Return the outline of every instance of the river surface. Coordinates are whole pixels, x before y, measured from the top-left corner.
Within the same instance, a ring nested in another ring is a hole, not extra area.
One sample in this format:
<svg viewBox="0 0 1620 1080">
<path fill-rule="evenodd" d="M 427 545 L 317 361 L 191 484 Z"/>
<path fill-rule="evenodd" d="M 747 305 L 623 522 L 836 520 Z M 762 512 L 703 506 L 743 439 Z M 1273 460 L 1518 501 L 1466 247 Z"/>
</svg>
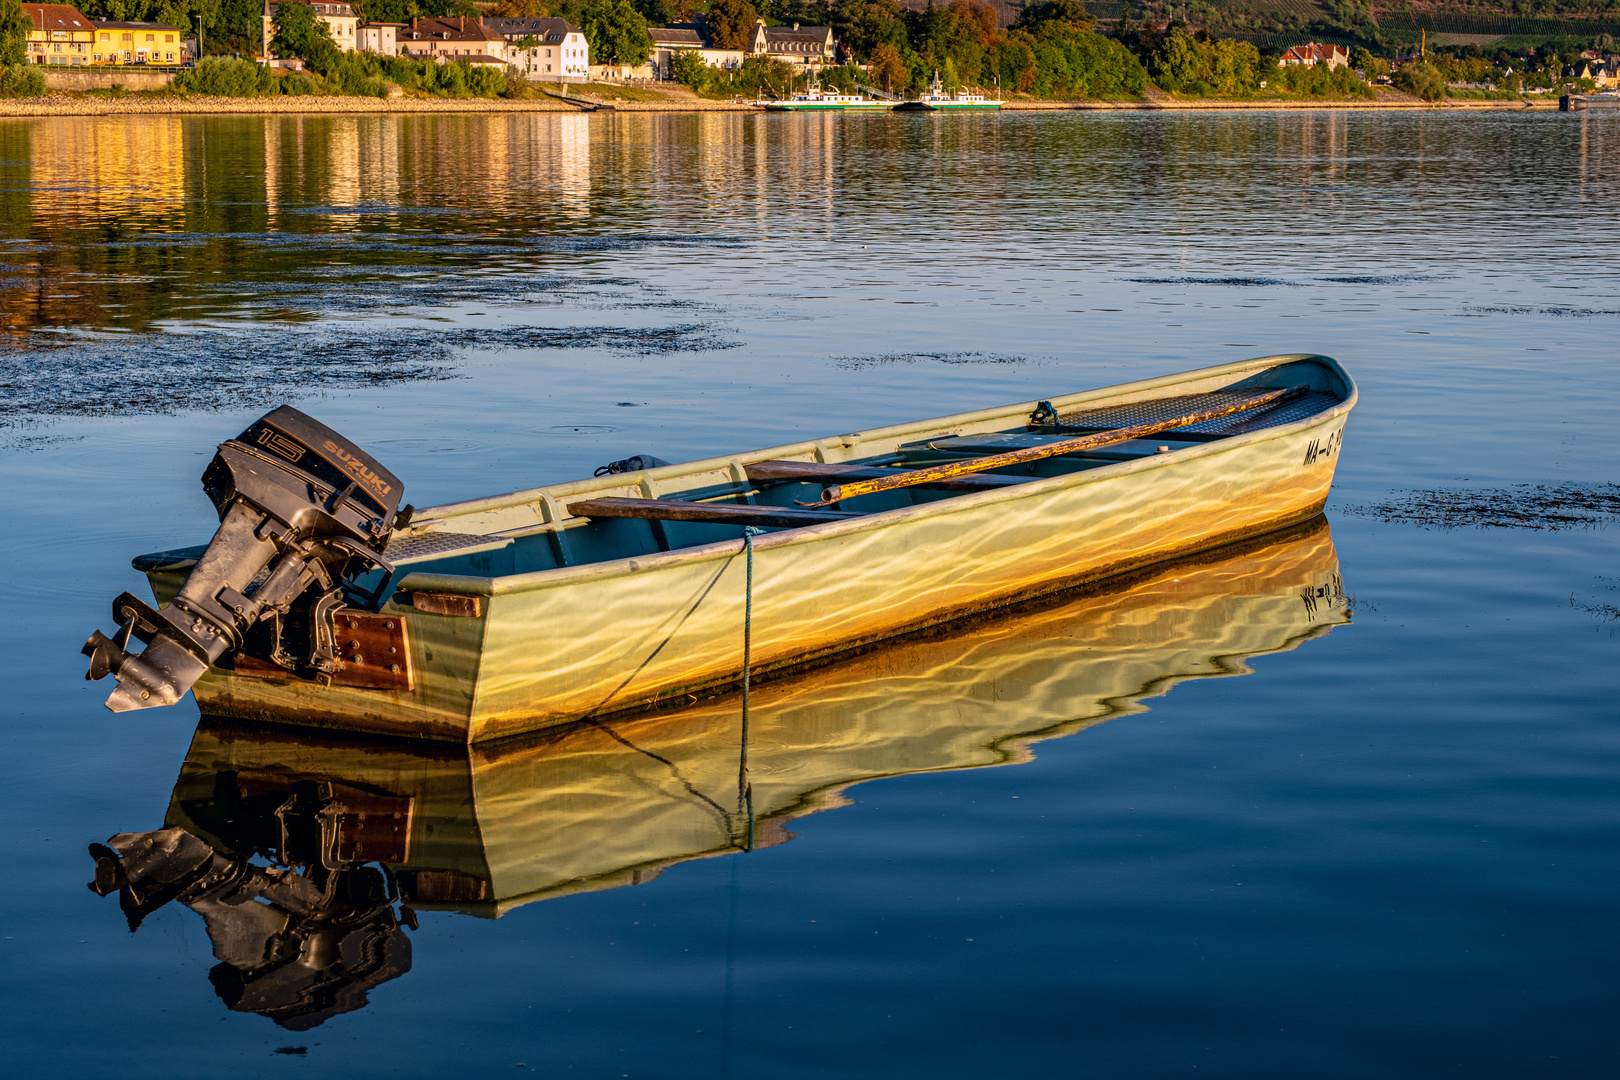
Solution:
<svg viewBox="0 0 1620 1080">
<path fill-rule="evenodd" d="M 0 633 L 6 700 L 0 736 L 0 1043 L 11 1075 L 144 1076 L 529 1074 L 588 1077 L 1600 1077 L 1620 1072 L 1620 488 L 1619 120 L 1585 114 L 1299 113 L 1154 115 L 161 117 L 0 120 L 0 540 L 13 568 Z M 288 400 L 376 452 L 419 506 L 568 479 L 638 451 L 680 461 L 1287 351 L 1334 355 L 1360 383 L 1324 524 L 760 688 L 756 784 L 775 799 L 752 823 L 736 815 L 733 698 L 480 757 L 200 724 L 195 704 L 115 717 L 77 650 L 122 589 L 145 590 L 132 555 L 208 539 L 216 522 L 197 481 L 216 443 Z M 278 806 L 227 800 L 289 770 L 410 804 L 485 870 L 452 877 L 410 930 L 374 920 L 349 984 L 303 997 L 224 962 L 242 945 L 178 902 L 156 905 L 132 935 L 117 898 L 94 895 L 88 843 L 172 824 L 273 831 Z"/>
</svg>

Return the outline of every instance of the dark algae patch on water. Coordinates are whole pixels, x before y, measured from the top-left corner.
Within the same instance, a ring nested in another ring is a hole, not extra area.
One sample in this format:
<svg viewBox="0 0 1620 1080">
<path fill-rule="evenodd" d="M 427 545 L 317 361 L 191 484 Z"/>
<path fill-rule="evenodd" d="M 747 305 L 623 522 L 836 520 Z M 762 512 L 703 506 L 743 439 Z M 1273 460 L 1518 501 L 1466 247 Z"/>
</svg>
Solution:
<svg viewBox="0 0 1620 1080">
<path fill-rule="evenodd" d="M 1550 531 L 1600 527 L 1620 518 L 1620 483 L 1583 484 L 1526 484 L 1494 489 L 1440 489 L 1414 490 L 1383 501 L 1343 506 L 1344 513 L 1354 516 L 1437 529 L 1474 528 L 1512 528 Z"/>
<path fill-rule="evenodd" d="M 37 348 L 0 352 L 0 425 L 40 417 L 160 414 L 296 400 L 314 392 L 454 378 L 459 357 L 467 351 L 573 349 L 598 348 L 621 355 L 646 356 L 732 348 L 738 343 L 707 323 L 641 328 L 602 326 L 564 327 L 521 326 L 388 329 L 321 324 L 309 329 L 264 330 L 253 334 L 212 330 L 141 336 L 133 340 L 68 338 Z"/>
</svg>

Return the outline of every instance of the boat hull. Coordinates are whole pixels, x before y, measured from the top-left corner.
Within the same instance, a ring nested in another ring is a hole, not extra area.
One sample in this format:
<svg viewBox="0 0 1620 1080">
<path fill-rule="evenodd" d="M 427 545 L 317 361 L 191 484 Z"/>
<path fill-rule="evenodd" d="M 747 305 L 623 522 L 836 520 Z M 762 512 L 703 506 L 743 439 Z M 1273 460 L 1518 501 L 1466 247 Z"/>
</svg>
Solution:
<svg viewBox="0 0 1620 1080">
<path fill-rule="evenodd" d="M 887 112 L 893 107 L 887 102 L 875 102 L 870 104 L 768 103 L 763 106 L 765 111 L 774 112 Z"/>
<path fill-rule="evenodd" d="M 953 112 L 975 112 L 998 111 L 1001 107 L 1001 102 L 973 103 L 930 103 L 912 101 L 900 103 L 893 108 L 896 112 L 928 112 L 932 111 Z"/>
<path fill-rule="evenodd" d="M 1336 393 L 1341 403 L 1306 419 L 1162 454 L 755 538 L 751 597 L 744 543 L 734 539 L 592 563 L 514 574 L 491 553 L 488 573 L 409 573 L 382 611 L 410 620 L 411 689 L 369 690 L 211 670 L 195 687 L 196 700 L 209 713 L 473 743 L 664 702 L 736 682 L 741 676 L 745 606 L 752 606 L 752 669 L 757 673 L 813 663 L 891 636 L 1279 529 L 1319 514 L 1328 493 L 1355 387 L 1334 360 L 1302 355 L 1244 362 L 1053 399 L 1058 409 L 1093 408 L 1240 386 L 1309 384 Z M 1028 403 L 620 476 L 581 481 L 421 511 L 426 528 L 466 534 L 549 534 L 566 542 L 568 501 L 606 496 L 656 497 L 710 475 L 743 483 L 743 469 L 751 462 L 781 459 L 835 462 L 869 458 L 927 438 L 1005 431 L 1035 407 Z M 469 597 L 470 617 L 416 610 L 410 599 L 418 593 Z M 160 602 L 179 584 L 173 571 L 151 575 Z"/>
</svg>

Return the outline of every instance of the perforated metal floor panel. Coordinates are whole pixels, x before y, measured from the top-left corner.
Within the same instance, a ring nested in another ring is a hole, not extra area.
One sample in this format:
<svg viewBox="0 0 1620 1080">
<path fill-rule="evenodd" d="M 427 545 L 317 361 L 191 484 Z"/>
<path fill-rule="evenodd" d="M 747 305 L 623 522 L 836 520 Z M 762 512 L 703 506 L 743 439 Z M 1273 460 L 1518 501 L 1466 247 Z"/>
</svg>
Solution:
<svg viewBox="0 0 1620 1080">
<path fill-rule="evenodd" d="M 502 544 L 509 542 L 506 537 L 494 537 L 478 534 L 465 534 L 449 532 L 426 532 L 403 538 L 395 536 L 391 539 L 384 552 L 386 558 L 395 562 L 432 555 L 442 554 L 468 548 Z"/>
<path fill-rule="evenodd" d="M 1108 429 L 1151 423 L 1195 411 L 1230 404 L 1254 395 L 1258 389 L 1248 388 L 1240 390 L 1226 390 L 1154 400 L 1061 415 L 1059 419 L 1062 426 Z M 1338 404 L 1340 399 L 1336 395 L 1321 391 L 1310 391 L 1303 397 L 1276 406 L 1248 411 L 1193 424 L 1176 430 L 1198 433 L 1230 435 L 1276 426 L 1308 418 Z"/>
</svg>

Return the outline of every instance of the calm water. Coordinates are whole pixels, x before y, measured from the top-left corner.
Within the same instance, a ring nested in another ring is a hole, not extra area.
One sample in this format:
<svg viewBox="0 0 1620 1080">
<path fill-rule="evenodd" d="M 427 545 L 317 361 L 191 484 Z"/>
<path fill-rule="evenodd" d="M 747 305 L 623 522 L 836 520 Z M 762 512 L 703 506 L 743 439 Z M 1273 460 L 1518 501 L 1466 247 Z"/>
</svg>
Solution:
<svg viewBox="0 0 1620 1080">
<path fill-rule="evenodd" d="M 1616 440 L 1620 121 L 1582 115 L 1268 115 L 915 117 L 583 116 L 0 120 L 0 533 L 13 568 L 0 640 L 8 695 L 0 767 L 2 1045 L 15 1074 L 198 1076 L 267 1069 L 363 1076 L 493 1070 L 590 1077 L 1007 1076 L 1612 1076 L 1620 1066 L 1619 543 L 1610 521 L 1569 529 L 1421 529 L 1360 509 L 1425 493 L 1620 481 Z M 574 477 L 636 451 L 678 460 L 1291 350 L 1333 354 L 1361 383 L 1325 526 L 763 689 L 753 851 L 735 807 L 734 701 L 470 758 L 221 727 L 192 706 L 115 718 L 76 650 L 120 589 L 141 587 L 131 555 L 209 537 L 215 521 L 196 481 L 214 444 L 287 399 L 376 451 L 420 505 Z M 231 803 L 218 777 L 289 768 L 406 797 L 439 830 L 419 854 L 480 868 L 493 893 L 388 936 L 391 961 L 314 1028 L 226 1007 L 204 918 L 175 902 L 130 933 L 116 901 L 89 893 L 88 842 L 177 822 L 252 841 L 274 810 Z"/>
</svg>

